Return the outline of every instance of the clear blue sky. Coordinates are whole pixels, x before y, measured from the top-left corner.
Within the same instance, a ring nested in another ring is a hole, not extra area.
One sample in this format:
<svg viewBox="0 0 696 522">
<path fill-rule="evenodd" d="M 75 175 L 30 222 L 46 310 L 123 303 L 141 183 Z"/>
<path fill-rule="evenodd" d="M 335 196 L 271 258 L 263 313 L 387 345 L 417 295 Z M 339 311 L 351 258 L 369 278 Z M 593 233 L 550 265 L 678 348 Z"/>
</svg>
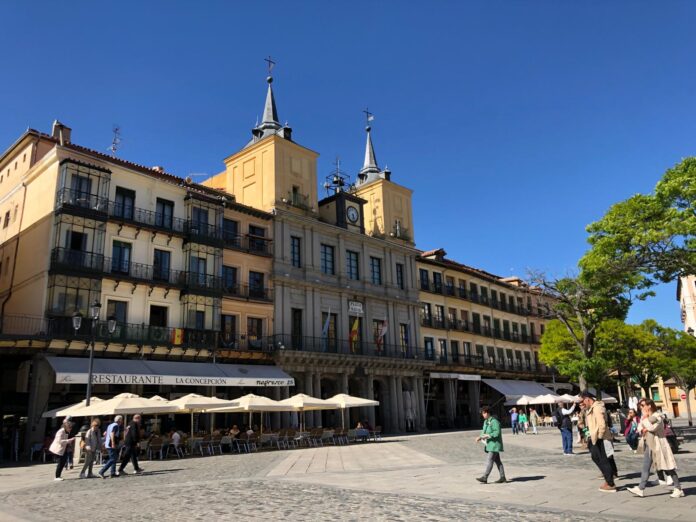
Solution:
<svg viewBox="0 0 696 522">
<path fill-rule="evenodd" d="M 4 73 L 0 87 L 0 146 L 5 149 L 28 125 L 47 132 L 54 117 L 71 126 L 76 143 L 106 151 L 115 122 L 122 127 L 121 157 L 148 165 L 162 165 L 177 175 L 220 172 L 223 158 L 245 144 L 265 98 L 265 55 L 276 57 L 275 86 L 280 118 L 293 126 L 295 141 L 319 152 L 319 179 L 329 172 L 337 154 L 352 175 L 360 168 L 364 149 L 364 106 L 376 113 L 373 133 L 378 160 L 392 169 L 394 180 L 413 189 L 417 244 L 421 249 L 444 247 L 453 259 L 502 275 L 524 275 L 529 266 L 560 275 L 572 269 L 586 248 L 585 224 L 599 218 L 610 204 L 637 192 L 649 192 L 667 167 L 696 152 L 696 33 L 693 28 L 696 6 L 693 2 L 603 1 L 355 2 L 110 2 L 98 8 L 89 2 L 6 1 L 0 4 L 0 56 Z M 630 321 L 653 317 L 666 325 L 680 326 L 674 284 L 660 289 L 658 297 L 633 308 Z"/>
</svg>

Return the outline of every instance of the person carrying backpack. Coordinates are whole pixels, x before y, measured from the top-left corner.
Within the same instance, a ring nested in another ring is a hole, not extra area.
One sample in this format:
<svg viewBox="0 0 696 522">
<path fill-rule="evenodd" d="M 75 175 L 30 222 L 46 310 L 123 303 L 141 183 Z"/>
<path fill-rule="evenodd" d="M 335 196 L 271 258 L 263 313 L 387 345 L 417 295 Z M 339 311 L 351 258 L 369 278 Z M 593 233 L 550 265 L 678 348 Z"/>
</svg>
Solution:
<svg viewBox="0 0 696 522">
<path fill-rule="evenodd" d="M 570 409 L 562 408 L 564 407 L 560 403 L 553 415 L 554 425 L 560 430 L 562 438 L 563 455 L 573 455 L 573 447 L 572 432 L 573 426 L 570 416 L 576 408 L 574 403 Z"/>
</svg>

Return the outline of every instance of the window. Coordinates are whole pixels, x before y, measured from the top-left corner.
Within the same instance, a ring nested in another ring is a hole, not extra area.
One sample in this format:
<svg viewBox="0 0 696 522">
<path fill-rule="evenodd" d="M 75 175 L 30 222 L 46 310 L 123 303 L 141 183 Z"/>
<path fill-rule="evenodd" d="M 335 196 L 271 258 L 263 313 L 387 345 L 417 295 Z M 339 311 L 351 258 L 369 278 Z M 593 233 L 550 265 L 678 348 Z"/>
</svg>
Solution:
<svg viewBox="0 0 696 522">
<path fill-rule="evenodd" d="M 481 334 L 481 318 L 480 314 L 476 313 L 472 313 L 473 332 L 477 334 Z"/>
<path fill-rule="evenodd" d="M 3 228 L 7 228 L 9 224 L 10 220 L 10 211 L 8 210 L 5 215 L 4 221 L 3 224 Z"/>
<path fill-rule="evenodd" d="M 362 345 L 362 318 L 358 316 L 349 316 L 348 319 L 350 352 L 353 354 L 363 354 Z"/>
<path fill-rule="evenodd" d="M 505 353 L 503 348 L 497 348 L 497 357 L 496 366 L 504 368 L 505 364 Z"/>
<path fill-rule="evenodd" d="M 198 233 L 207 233 L 208 221 L 209 213 L 207 208 L 196 207 L 192 207 L 192 226 L 196 231 Z"/>
<path fill-rule="evenodd" d="M 480 299 L 481 303 L 486 304 L 488 304 L 488 289 L 485 287 L 480 287 Z"/>
<path fill-rule="evenodd" d="M 501 337 L 500 320 L 501 319 L 493 319 L 493 333 L 494 337 L 499 338 Z"/>
<path fill-rule="evenodd" d="M 491 318 L 488 316 L 483 315 L 483 331 L 484 335 L 491 335 Z"/>
<path fill-rule="evenodd" d="M 204 330 L 205 328 L 205 311 L 195 311 L 194 319 L 195 318 L 194 324 L 194 328 L 197 330 Z"/>
<path fill-rule="evenodd" d="M 491 346 L 486 346 L 487 363 L 490 365 L 495 365 L 495 347 Z"/>
<path fill-rule="evenodd" d="M 519 327 L 518 323 L 513 322 L 512 325 L 512 329 L 513 341 L 518 341 L 519 339 Z"/>
<path fill-rule="evenodd" d="M 87 177 L 73 174 L 71 180 L 71 187 L 73 200 L 72 203 L 79 206 L 88 207 L 90 206 L 91 185 L 91 179 Z"/>
<path fill-rule="evenodd" d="M 447 318 L 449 325 L 447 327 L 452 328 L 456 327 L 457 314 L 457 310 L 454 308 L 449 308 L 448 310 L 448 314 Z"/>
<path fill-rule="evenodd" d="M 459 358 L 459 341 L 452 340 L 451 342 L 450 340 L 450 348 L 452 360 L 454 362 L 458 362 Z"/>
<path fill-rule="evenodd" d="M 237 268 L 229 266 L 223 266 L 222 274 L 223 282 L 223 287 L 227 293 L 238 294 L 237 277 Z"/>
<path fill-rule="evenodd" d="M 491 290 L 491 305 L 496 308 L 498 307 L 498 295 L 496 290 Z"/>
<path fill-rule="evenodd" d="M 439 327 L 444 327 L 444 306 L 440 305 L 436 305 L 435 307 L 434 326 Z"/>
<path fill-rule="evenodd" d="M 153 271 L 153 279 L 161 281 L 169 281 L 170 275 L 170 268 L 171 252 L 162 250 L 156 249 L 154 250 Z"/>
<path fill-rule="evenodd" d="M 449 295 L 454 295 L 454 278 L 450 277 L 446 277 L 446 294 Z"/>
<path fill-rule="evenodd" d="M 302 349 L 303 333 L 303 310 L 294 308 L 291 311 L 291 336 L 292 348 L 296 350 Z"/>
<path fill-rule="evenodd" d="M 203 257 L 191 256 L 190 267 L 191 271 L 190 283 L 198 285 L 205 286 L 207 279 L 207 259 Z"/>
<path fill-rule="evenodd" d="M 510 330 L 510 322 L 506 320 L 503 320 L 503 335 L 504 339 L 509 340 L 511 339 Z"/>
<path fill-rule="evenodd" d="M 396 283 L 398 288 L 402 290 L 405 288 L 404 275 L 404 265 L 400 263 L 396 263 Z"/>
<path fill-rule="evenodd" d="M 422 321 L 424 326 L 431 326 L 432 322 L 432 318 L 431 305 L 430 303 L 423 303 L 422 306 L 422 317 L 423 321 Z"/>
<path fill-rule="evenodd" d="M 250 341 L 260 339 L 263 335 L 263 321 L 261 318 L 247 317 L 247 335 Z"/>
<path fill-rule="evenodd" d="M 442 363 L 446 363 L 447 361 L 447 340 L 445 339 L 439 339 L 440 361 Z"/>
<path fill-rule="evenodd" d="M 470 298 L 474 301 L 478 302 L 478 287 L 475 283 L 471 282 L 469 290 L 470 290 Z"/>
<path fill-rule="evenodd" d="M 332 313 L 322 312 L 322 350 L 335 353 L 337 350 L 337 315 Z"/>
<path fill-rule="evenodd" d="M 266 243 L 265 239 L 266 232 L 264 228 L 252 225 L 249 225 L 249 250 L 256 252 L 265 252 L 266 248 Z"/>
<path fill-rule="evenodd" d="M 135 196 L 135 192 L 131 190 L 120 187 L 116 187 L 114 206 L 113 212 L 114 216 L 124 219 L 133 220 L 134 216 Z"/>
<path fill-rule="evenodd" d="M 373 319 L 373 337 L 376 347 L 377 351 L 382 351 L 386 345 L 387 339 L 386 325 L 386 321 L 381 320 L 377 319 Z"/>
<path fill-rule="evenodd" d="M 409 350 L 410 341 L 409 336 L 409 325 L 405 323 L 400 323 L 400 341 L 401 349 L 403 354 L 408 354 Z"/>
<path fill-rule="evenodd" d="M 163 306 L 150 305 L 150 325 L 160 327 L 167 327 L 168 322 L 167 320 L 168 312 L 168 308 Z"/>
<path fill-rule="evenodd" d="M 529 326 L 530 330 L 530 342 L 535 342 L 536 333 L 535 328 L 535 323 L 531 322 Z"/>
<path fill-rule="evenodd" d="M 233 315 L 221 315 L 221 326 L 220 343 L 222 347 L 229 348 L 237 348 L 237 316 Z"/>
<path fill-rule="evenodd" d="M 129 274 L 130 266 L 132 244 L 119 241 L 114 241 L 112 251 L 112 273 Z"/>
<path fill-rule="evenodd" d="M 463 352 L 464 356 L 468 358 L 469 357 L 471 356 L 471 343 L 467 342 L 463 342 Z"/>
<path fill-rule="evenodd" d="M 296 236 L 291 236 L 291 262 L 293 267 L 299 268 L 302 266 L 301 261 L 301 238 Z"/>
<path fill-rule="evenodd" d="M 127 307 L 128 303 L 124 301 L 107 300 L 107 318 L 111 317 L 115 317 L 117 322 L 123 324 L 127 323 Z"/>
<path fill-rule="evenodd" d="M 529 352 L 524 352 L 524 362 L 525 364 L 524 368 L 528 370 L 532 370 L 531 360 L 531 356 Z"/>
<path fill-rule="evenodd" d="M 433 286 L 434 291 L 438 293 L 442 293 L 442 274 L 437 272 L 433 272 Z"/>
<path fill-rule="evenodd" d="M 461 319 L 463 324 L 463 328 L 468 331 L 469 325 L 469 312 L 464 310 L 461 310 L 460 315 L 461 313 Z"/>
<path fill-rule="evenodd" d="M 434 358 L 434 349 L 433 338 L 431 337 L 426 337 L 424 338 L 424 342 L 425 358 L 429 360 L 435 359 Z"/>
<path fill-rule="evenodd" d="M 224 242 L 229 246 L 240 248 L 239 233 L 239 224 L 237 221 L 225 218 L 223 220 L 223 230 L 222 228 L 223 238 Z"/>
<path fill-rule="evenodd" d="M 264 275 L 265 274 L 253 271 L 249 271 L 249 297 L 261 298 L 265 298 L 264 279 Z"/>
<path fill-rule="evenodd" d="M 420 288 L 423 290 L 429 290 L 429 278 L 428 271 L 424 269 L 419 269 Z"/>
<path fill-rule="evenodd" d="M 173 228 L 173 223 L 174 203 L 165 199 L 157 198 L 156 203 L 155 225 L 162 228 L 171 229 Z"/>
<path fill-rule="evenodd" d="M 346 269 L 349 279 L 355 280 L 359 280 L 360 276 L 359 271 L 359 254 L 360 253 L 348 250 L 346 252 Z"/>
<path fill-rule="evenodd" d="M 527 325 L 525 324 L 521 324 L 521 338 L 523 342 L 528 342 L 527 327 Z"/>
<path fill-rule="evenodd" d="M 546 325 L 542 324 L 540 326 L 540 335 L 543 336 L 545 332 L 545 326 Z"/>
<path fill-rule="evenodd" d="M 381 258 L 371 257 L 370 258 L 371 276 L 372 284 L 379 285 L 383 284 L 382 283 Z"/>
<path fill-rule="evenodd" d="M 321 270 L 324 274 L 335 275 L 334 254 L 334 247 L 330 245 L 321 244 L 320 252 Z"/>
<path fill-rule="evenodd" d="M 512 368 L 513 366 L 513 353 L 512 349 L 506 349 L 506 367 L 508 368 Z"/>
<path fill-rule="evenodd" d="M 514 296 L 510 295 L 509 297 L 508 295 L 508 308 L 510 312 L 515 312 L 515 309 Z"/>
<path fill-rule="evenodd" d="M 501 292 L 500 295 L 500 301 L 499 305 L 501 310 L 505 311 L 507 309 L 506 302 L 506 296 L 505 294 Z"/>
<path fill-rule="evenodd" d="M 659 391 L 658 387 L 651 387 L 650 389 L 652 400 L 656 402 L 661 402 L 660 394 Z"/>
</svg>

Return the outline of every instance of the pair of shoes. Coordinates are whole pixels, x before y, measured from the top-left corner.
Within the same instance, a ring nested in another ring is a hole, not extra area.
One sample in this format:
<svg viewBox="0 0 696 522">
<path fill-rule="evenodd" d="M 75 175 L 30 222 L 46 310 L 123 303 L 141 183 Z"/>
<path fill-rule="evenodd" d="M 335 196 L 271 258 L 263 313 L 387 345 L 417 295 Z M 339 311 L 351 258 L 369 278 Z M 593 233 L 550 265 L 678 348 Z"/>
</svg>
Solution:
<svg viewBox="0 0 696 522">
<path fill-rule="evenodd" d="M 87 475 L 88 480 L 89 479 L 94 478 L 96 477 L 92 474 L 91 474 Z"/>
<path fill-rule="evenodd" d="M 670 486 L 674 484 L 672 477 L 668 475 L 666 478 L 666 485 Z"/>
<path fill-rule="evenodd" d="M 64 479 L 60 477 L 56 477 L 55 479 L 54 477 L 54 481 L 63 481 Z"/>
<path fill-rule="evenodd" d="M 103 473 L 103 472 L 100 471 L 97 473 L 100 478 L 105 479 L 106 479 L 106 477 Z"/>
<path fill-rule="evenodd" d="M 672 498 L 680 498 L 685 496 L 684 491 L 681 489 L 674 489 L 671 495 L 669 496 Z"/>
<path fill-rule="evenodd" d="M 658 479 L 657 482 L 653 481 L 650 481 L 649 484 L 655 486 L 655 485 L 666 486 L 668 485 L 667 481 L 665 480 Z"/>
<path fill-rule="evenodd" d="M 614 493 L 618 491 L 617 490 L 615 486 L 609 485 L 609 484 L 605 482 L 599 489 L 600 492 Z"/>
<path fill-rule="evenodd" d="M 127 475 L 129 474 L 122 470 L 115 472 L 115 476 L 118 477 L 122 475 Z"/>
<path fill-rule="evenodd" d="M 504 476 L 501 476 L 498 480 L 493 483 L 506 483 L 508 482 Z"/>
<path fill-rule="evenodd" d="M 481 483 L 486 484 L 487 482 L 487 478 L 485 477 L 480 477 L 476 478 L 476 480 Z"/>
<path fill-rule="evenodd" d="M 138 474 L 142 474 L 144 471 L 144 469 L 142 468 L 140 468 L 134 471 L 136 472 L 134 473 Z"/>
<path fill-rule="evenodd" d="M 627 490 L 628 491 L 634 495 L 640 497 L 644 497 L 644 490 L 640 489 L 640 488 L 636 486 L 634 487 L 628 487 Z"/>
</svg>

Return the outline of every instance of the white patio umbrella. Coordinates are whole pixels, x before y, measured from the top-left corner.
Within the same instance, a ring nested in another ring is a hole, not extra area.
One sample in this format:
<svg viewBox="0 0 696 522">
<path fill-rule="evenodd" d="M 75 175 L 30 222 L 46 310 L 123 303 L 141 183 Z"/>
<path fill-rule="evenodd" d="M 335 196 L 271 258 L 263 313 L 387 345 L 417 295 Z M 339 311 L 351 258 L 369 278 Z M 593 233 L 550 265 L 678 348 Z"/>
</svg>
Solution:
<svg viewBox="0 0 696 522">
<path fill-rule="evenodd" d="M 253 412 L 268 412 L 295 411 L 292 406 L 284 405 L 270 398 L 253 394 L 248 394 L 239 398 L 229 402 L 229 405 L 223 406 L 218 406 L 205 411 L 209 413 L 226 413 L 249 412 L 249 426 L 252 426 L 252 416 Z M 263 427 L 263 423 L 261 423 L 261 430 Z"/>
<path fill-rule="evenodd" d="M 71 416 L 75 416 L 73 411 L 84 407 L 86 401 L 85 399 L 75 404 L 67 406 L 63 406 L 55 409 L 44 412 L 42 415 L 43 418 L 51 418 Z M 102 398 L 96 397 L 91 397 L 91 404 L 104 401 Z"/>
<path fill-rule="evenodd" d="M 281 404 L 292 407 L 293 411 L 302 412 L 303 419 L 302 426 L 304 428 L 304 412 L 309 411 L 332 409 L 336 409 L 339 407 L 336 403 L 314 397 L 304 394 L 297 394 L 281 401 L 277 401 Z"/>
<path fill-rule="evenodd" d="M 165 413 L 171 411 L 169 404 L 158 401 L 154 401 L 131 393 L 122 393 L 110 399 L 94 402 L 88 406 L 83 406 L 79 408 L 75 408 L 70 414 L 77 417 L 96 416 L 115 415 L 120 414 L 124 415 L 133 414 L 148 414 Z"/>
<path fill-rule="evenodd" d="M 167 413 L 190 413 L 191 425 L 191 436 L 193 436 L 193 427 L 194 423 L 193 418 L 194 413 L 203 412 L 217 406 L 230 406 L 230 402 L 224 399 L 220 399 L 216 397 L 209 397 L 191 393 L 174 400 L 169 401 Z"/>
<path fill-rule="evenodd" d="M 567 402 L 574 403 L 579 401 L 579 397 L 575 395 L 565 394 L 564 394 L 559 397 L 564 400 L 563 401 L 563 402 Z"/>
<path fill-rule="evenodd" d="M 540 395 L 534 398 L 529 404 L 554 404 L 562 401 L 559 395 L 551 394 L 546 394 L 544 395 Z"/>
<path fill-rule="evenodd" d="M 612 396 L 604 392 L 601 392 L 601 399 L 604 403 L 608 403 L 612 404 L 618 402 L 618 400 Z"/>
<path fill-rule="evenodd" d="M 372 400 L 348 395 L 349 394 L 338 394 L 326 400 L 329 402 L 335 404 L 337 408 L 341 409 L 342 424 L 342 428 L 345 428 L 344 415 L 344 410 L 349 408 L 358 407 L 374 407 L 379 405 L 379 401 Z"/>
<path fill-rule="evenodd" d="M 510 406 L 519 405 L 523 405 L 538 404 L 533 402 L 535 399 L 535 397 L 526 395 L 522 395 L 517 398 L 506 401 L 503 405 Z"/>
</svg>

